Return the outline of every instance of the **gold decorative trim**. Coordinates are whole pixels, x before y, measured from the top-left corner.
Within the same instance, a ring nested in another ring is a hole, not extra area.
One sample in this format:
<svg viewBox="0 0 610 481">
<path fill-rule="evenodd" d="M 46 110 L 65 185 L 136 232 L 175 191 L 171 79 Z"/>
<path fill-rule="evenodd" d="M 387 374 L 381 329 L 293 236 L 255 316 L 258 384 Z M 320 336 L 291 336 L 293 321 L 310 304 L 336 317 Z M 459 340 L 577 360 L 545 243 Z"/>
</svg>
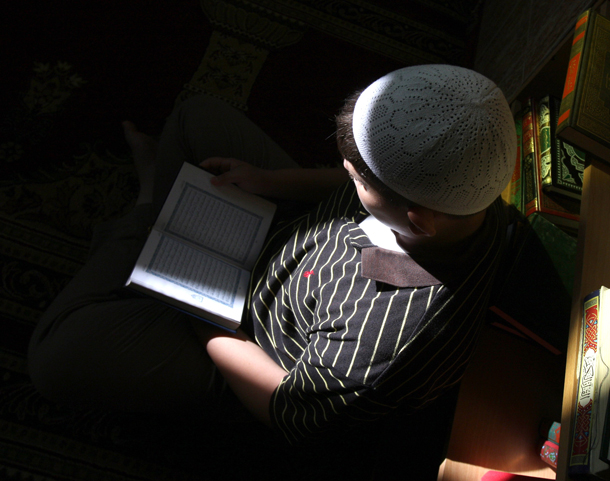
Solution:
<svg viewBox="0 0 610 481">
<path fill-rule="evenodd" d="M 177 104 L 198 93 L 204 93 L 221 99 L 241 110 L 247 110 L 247 101 L 252 87 L 265 61 L 270 50 L 286 47 L 299 41 L 303 33 L 303 26 L 301 22 L 278 15 L 268 11 L 254 11 L 249 4 L 243 4 L 250 8 L 237 7 L 238 2 L 228 2 L 220 0 L 200 0 L 201 7 L 211 24 L 215 27 L 205 54 L 194 76 L 184 87 L 177 100 Z"/>
<path fill-rule="evenodd" d="M 201 7 L 213 26 L 221 30 L 227 30 L 240 37 L 245 38 L 252 42 L 270 50 L 288 46 L 298 42 L 302 36 L 303 24 L 299 21 L 278 15 L 269 10 L 263 11 L 262 15 L 253 11 L 248 2 L 241 2 L 251 8 L 246 9 L 236 6 L 240 1 L 230 3 L 220 0 L 200 0 Z"/>
<path fill-rule="evenodd" d="M 45 225 L 28 226 L 13 220 L 0 214 L 0 254 L 19 260 L 33 263 L 69 275 L 74 275 L 82 266 L 88 256 L 89 240 L 80 239 L 57 232 L 55 235 L 51 235 Z"/>
<path fill-rule="evenodd" d="M 363 0 L 234 0 L 233 3 L 240 4 L 252 9 L 259 9 L 289 19 L 297 19 L 305 25 L 406 64 L 421 63 L 446 63 L 456 58 L 456 54 L 461 53 L 465 46 L 464 41 L 443 31 L 415 21 Z"/>
<path fill-rule="evenodd" d="M 63 479 L 74 479 L 75 473 L 79 479 L 104 479 L 110 481 L 121 481 L 137 479 L 146 479 L 152 481 L 199 481 L 200 477 L 173 470 L 161 464 L 157 465 L 108 450 L 91 446 L 71 439 L 0 419 L 0 466 L 12 466 L 13 473 L 26 473 L 45 472 L 47 477 L 57 476 Z"/>
<path fill-rule="evenodd" d="M 483 5 L 483 0 L 464 1 L 446 0 L 414 0 L 417 2 L 427 6 L 450 16 L 467 27 L 472 26 L 476 21 L 479 15 L 479 12 Z"/>
<path fill-rule="evenodd" d="M 268 51 L 265 49 L 215 30 L 211 37 L 209 45 L 198 69 L 177 100 L 182 101 L 192 95 L 202 92 L 222 99 L 237 108 L 247 110 L 247 100 L 254 82 L 268 55 Z"/>
<path fill-rule="evenodd" d="M 407 65 L 426 63 L 459 63 L 465 48 L 465 40 L 362 0 L 200 0 L 201 8 L 215 29 L 204 57 L 195 75 L 177 98 L 179 102 L 197 93 L 203 92 L 222 99 L 241 110 L 247 110 L 246 102 L 252 87 L 268 53 L 272 50 L 292 45 L 300 40 L 305 29 L 312 28 Z"/>
</svg>

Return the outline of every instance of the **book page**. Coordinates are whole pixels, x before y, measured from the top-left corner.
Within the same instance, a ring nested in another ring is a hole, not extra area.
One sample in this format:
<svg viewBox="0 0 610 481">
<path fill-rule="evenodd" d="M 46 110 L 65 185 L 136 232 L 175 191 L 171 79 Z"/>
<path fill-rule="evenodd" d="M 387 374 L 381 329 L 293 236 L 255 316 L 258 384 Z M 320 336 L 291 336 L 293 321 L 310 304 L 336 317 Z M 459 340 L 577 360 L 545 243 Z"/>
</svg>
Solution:
<svg viewBox="0 0 610 481">
<path fill-rule="evenodd" d="M 212 175 L 190 164 L 184 164 L 160 215 L 155 227 L 227 261 L 244 268 L 251 269 L 261 249 L 275 210 L 275 205 L 259 197 L 245 192 L 231 185 L 218 188 L 210 184 Z"/>
<path fill-rule="evenodd" d="M 154 230 L 150 236 L 128 283 L 137 285 L 205 311 L 213 312 L 221 316 L 239 321 L 247 294 L 249 272 L 192 247 L 160 232 Z"/>
<path fill-rule="evenodd" d="M 242 270 L 232 265 L 192 248 L 188 245 L 180 243 L 170 237 L 161 235 L 159 243 L 145 272 L 166 280 L 176 285 L 192 292 L 191 297 L 196 300 L 203 296 L 232 308 L 235 304 L 235 300 L 239 285 L 240 277 Z"/>
<path fill-rule="evenodd" d="M 203 190 L 187 182 L 184 186 L 179 199 L 170 218 L 165 226 L 164 231 L 198 246 L 206 249 L 240 265 L 245 265 L 263 220 L 262 216 L 248 211 L 209 192 Z"/>
</svg>

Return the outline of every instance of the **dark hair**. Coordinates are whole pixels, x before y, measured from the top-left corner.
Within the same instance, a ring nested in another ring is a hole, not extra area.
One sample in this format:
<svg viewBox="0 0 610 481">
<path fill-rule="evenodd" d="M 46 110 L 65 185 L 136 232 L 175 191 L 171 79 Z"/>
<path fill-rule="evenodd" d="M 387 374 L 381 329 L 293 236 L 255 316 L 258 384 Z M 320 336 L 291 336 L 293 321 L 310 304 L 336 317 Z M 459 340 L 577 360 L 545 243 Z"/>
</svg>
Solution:
<svg viewBox="0 0 610 481">
<path fill-rule="evenodd" d="M 412 205 L 413 204 L 383 183 L 369 168 L 363 159 L 357 147 L 352 128 L 353 116 L 356 103 L 363 90 L 359 90 L 347 97 L 343 106 L 336 117 L 336 136 L 338 149 L 343 158 L 352 164 L 354 168 L 363 179 L 370 184 L 381 194 L 393 202 L 407 202 Z"/>
</svg>

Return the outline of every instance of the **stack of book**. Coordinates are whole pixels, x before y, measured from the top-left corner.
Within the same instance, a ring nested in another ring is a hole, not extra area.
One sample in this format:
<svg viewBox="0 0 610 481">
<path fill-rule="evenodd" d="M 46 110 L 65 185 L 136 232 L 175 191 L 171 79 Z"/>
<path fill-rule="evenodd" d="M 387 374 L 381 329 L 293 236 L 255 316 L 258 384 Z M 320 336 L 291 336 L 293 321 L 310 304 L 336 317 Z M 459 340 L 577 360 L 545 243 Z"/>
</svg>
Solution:
<svg viewBox="0 0 610 481">
<path fill-rule="evenodd" d="M 541 447 L 540 454 L 541 459 L 552 467 L 557 468 L 558 455 L 561 430 L 561 424 L 557 422 L 553 422 L 550 427 L 546 431 L 546 439 Z"/>
<path fill-rule="evenodd" d="M 558 137 L 557 130 L 561 99 L 548 95 L 539 99 L 529 97 L 515 115 L 515 121 L 519 147 L 515 170 L 509 186 L 508 201 L 516 207 L 527 217 L 537 213 L 572 235 L 578 231 L 581 196 L 585 163 L 585 153 L 580 149 Z"/>
<path fill-rule="evenodd" d="M 577 20 L 563 94 L 561 99 L 549 95 L 541 98 L 528 98 L 522 104 L 516 103 L 513 107 L 519 147 L 519 152 L 512 180 L 505 194 L 505 198 L 527 216 L 537 213 L 572 234 L 577 231 L 579 222 L 580 199 L 583 183 L 585 163 L 591 156 L 610 163 L 610 86 L 607 80 L 610 67 L 610 20 L 592 10 L 586 10 Z"/>
<path fill-rule="evenodd" d="M 583 188 L 585 166 L 592 157 L 610 163 L 610 85 L 608 81 L 610 69 L 610 21 L 593 10 L 586 10 L 577 20 L 570 55 L 569 67 L 561 100 L 550 95 L 539 98 L 527 98 L 521 103 L 513 104 L 519 149 L 513 177 L 503 196 L 526 220 L 510 246 L 513 257 L 509 258 L 502 276 L 507 281 L 497 290 L 500 294 L 492 309 L 504 322 L 494 321 L 501 327 L 537 341 L 549 348 L 553 352 L 563 352 L 567 310 L 570 302 L 563 302 L 571 293 L 572 283 L 569 278 L 575 271 L 576 244 L 573 239 L 579 227 L 580 213 L 580 199 Z M 529 316 L 517 307 L 531 297 L 526 286 L 537 293 L 538 312 Z M 555 268 L 545 269 L 551 276 L 541 274 L 540 264 Z M 519 232 L 534 233 L 539 239 L 521 235 Z M 549 305 L 558 312 L 547 316 Z M 523 280 L 533 280 L 535 285 L 525 286 Z M 561 279 L 564 289 L 559 282 L 549 283 L 557 276 Z M 537 286 L 549 287 L 543 294 Z M 548 255 L 553 265 L 541 258 Z M 561 229 L 568 237 L 558 234 Z M 562 266 L 570 267 L 562 273 Z"/>
</svg>

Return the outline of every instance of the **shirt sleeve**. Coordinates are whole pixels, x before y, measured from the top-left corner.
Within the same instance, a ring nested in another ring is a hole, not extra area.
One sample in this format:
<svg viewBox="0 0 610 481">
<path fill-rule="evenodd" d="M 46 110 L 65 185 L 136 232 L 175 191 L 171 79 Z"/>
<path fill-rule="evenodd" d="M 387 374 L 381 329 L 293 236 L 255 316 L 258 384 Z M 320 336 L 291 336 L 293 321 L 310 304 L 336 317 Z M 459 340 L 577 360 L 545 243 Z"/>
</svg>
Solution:
<svg viewBox="0 0 610 481">
<path fill-rule="evenodd" d="M 319 436 L 333 431 L 337 428 L 351 427 L 363 422 L 370 421 L 392 410 L 395 406 L 376 394 L 371 387 L 345 375 L 332 367 L 325 366 L 321 357 L 316 353 L 309 352 L 301 358 L 275 391 L 270 404 L 270 412 L 275 425 L 291 443 L 307 438 Z"/>
<path fill-rule="evenodd" d="M 329 304 L 320 302 L 312 314 L 315 318 L 307 347 L 274 393 L 270 406 L 270 413 L 274 423 L 290 442 L 297 442 L 304 438 L 330 434 L 334 431 L 372 421 L 395 409 L 399 403 L 396 399 L 387 396 L 385 391 L 376 389 L 373 385 L 400 353 L 419 325 L 431 298 L 441 291 L 441 286 L 418 288 L 379 290 L 376 282 L 357 277 L 352 280 L 347 276 L 337 285 L 331 285 L 336 298 Z M 323 288 L 315 296 L 325 297 L 324 289 L 332 284 L 322 281 Z"/>
</svg>

